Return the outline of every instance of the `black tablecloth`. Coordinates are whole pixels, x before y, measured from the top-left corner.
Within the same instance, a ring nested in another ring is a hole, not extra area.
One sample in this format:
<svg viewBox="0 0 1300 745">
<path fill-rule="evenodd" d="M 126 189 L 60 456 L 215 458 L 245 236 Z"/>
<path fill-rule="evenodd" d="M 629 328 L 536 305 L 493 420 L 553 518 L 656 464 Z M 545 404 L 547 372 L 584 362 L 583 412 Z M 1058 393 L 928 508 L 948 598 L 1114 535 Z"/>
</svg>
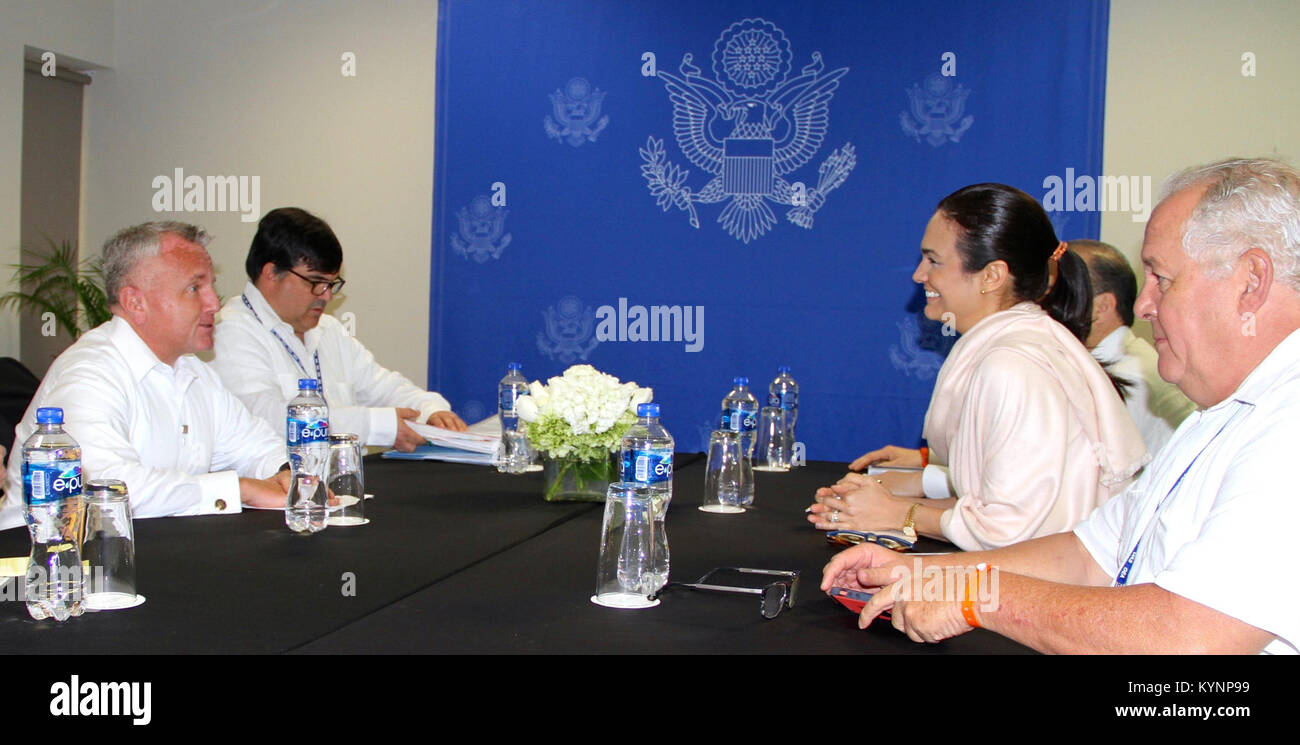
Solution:
<svg viewBox="0 0 1300 745">
<path fill-rule="evenodd" d="M 739 516 L 699 512 L 705 474 L 702 455 L 677 456 L 673 501 L 667 520 L 673 579 L 688 582 L 716 565 L 802 570 L 796 606 L 770 621 L 760 617 L 757 597 L 672 590 L 655 609 L 613 610 L 592 603 L 603 506 L 597 504 L 543 503 L 541 474 L 509 476 L 481 466 L 366 459 L 367 490 L 377 496 L 367 504 L 368 526 L 330 528 L 312 537 L 293 534 L 284 524 L 282 512 L 249 510 L 240 515 L 136 520 L 138 587 L 147 602 L 131 610 L 87 614 L 64 623 L 31 621 L 22 602 L 0 603 L 0 652 L 725 652 L 908 653 L 1025 652 L 1023 647 L 982 629 L 938 645 L 916 645 L 881 621 L 865 632 L 857 629 L 855 616 L 818 591 L 821 567 L 836 550 L 806 522 L 803 511 L 813 490 L 843 474 L 843 464 L 813 463 L 787 474 L 758 474 L 755 508 Z M 26 531 L 0 531 L 0 555 L 15 556 L 28 552 Z"/>
</svg>

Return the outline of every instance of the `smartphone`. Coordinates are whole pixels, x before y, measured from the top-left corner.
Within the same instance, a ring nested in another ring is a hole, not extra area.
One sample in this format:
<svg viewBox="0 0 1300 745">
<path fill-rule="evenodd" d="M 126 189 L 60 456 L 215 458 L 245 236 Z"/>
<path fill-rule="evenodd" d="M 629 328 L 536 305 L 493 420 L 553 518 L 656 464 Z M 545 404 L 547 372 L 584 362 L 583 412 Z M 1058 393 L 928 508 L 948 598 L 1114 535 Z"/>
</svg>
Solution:
<svg viewBox="0 0 1300 745">
<path fill-rule="evenodd" d="M 860 614 L 867 601 L 872 598 L 874 594 L 841 587 L 832 587 L 828 594 L 855 614 Z M 891 619 L 890 613 L 886 611 L 878 616 L 883 619 Z"/>
<path fill-rule="evenodd" d="M 829 592 L 830 596 L 855 613 L 860 613 L 865 604 L 873 597 L 873 594 L 841 587 L 832 587 Z"/>
</svg>

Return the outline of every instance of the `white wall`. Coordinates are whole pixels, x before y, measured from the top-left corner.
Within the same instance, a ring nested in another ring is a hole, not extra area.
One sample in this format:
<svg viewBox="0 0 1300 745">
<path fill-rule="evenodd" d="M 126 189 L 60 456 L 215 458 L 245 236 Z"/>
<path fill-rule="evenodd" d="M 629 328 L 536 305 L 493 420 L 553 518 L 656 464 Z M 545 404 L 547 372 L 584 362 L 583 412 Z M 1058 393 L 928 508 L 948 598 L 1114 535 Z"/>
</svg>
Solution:
<svg viewBox="0 0 1300 745">
<path fill-rule="evenodd" d="M 114 13 L 115 69 L 97 74 L 87 93 L 88 154 L 85 182 L 85 233 L 97 244 L 120 227 L 151 219 L 178 219 L 203 225 L 214 237 L 210 250 L 217 268 L 219 292 L 228 297 L 241 291 L 245 281 L 243 263 L 260 214 L 278 206 L 302 206 L 329 221 L 345 248 L 345 296 L 329 310 L 355 313 L 357 333 L 381 362 L 423 385 L 426 378 L 431 225 L 436 4 L 417 0 L 352 1 L 348 0 L 229 0 L 197 3 L 155 0 L 117 0 Z M 180 168 L 187 174 L 260 177 L 260 211 L 245 223 L 237 212 L 158 213 L 153 210 L 153 179 Z M 356 54 L 356 77 L 343 77 L 341 56 L 347 51 Z"/>
<path fill-rule="evenodd" d="M 1232 156 L 1282 156 L 1300 166 L 1300 4 L 1292 0 L 1218 1 L 1210 0 L 1113 0 L 1110 15 L 1103 163 L 1105 175 L 1150 175 L 1155 191 L 1166 177 L 1179 169 Z M 1134 223 L 1126 213 L 1103 213 L 1102 237 L 1136 260 L 1146 222 Z M 1255 77 L 1243 76 L 1242 54 L 1250 51 L 1256 56 Z"/>
<path fill-rule="evenodd" d="M 56 63 L 75 68 L 112 65 L 113 59 L 113 4 L 107 0 L 0 0 L 0 294 L 15 288 L 10 284 L 11 265 L 19 262 L 21 183 L 23 64 L 25 45 L 56 54 Z M 16 314 L 11 311 L 0 311 L 0 356 L 19 357 L 19 326 Z"/>
<path fill-rule="evenodd" d="M 242 285 L 242 261 L 255 226 L 232 213 L 159 215 L 151 209 L 152 179 L 181 167 L 190 175 L 234 174 L 261 177 L 261 210 L 294 203 L 319 213 L 333 225 L 345 248 L 346 297 L 331 310 L 356 313 L 358 334 L 384 363 L 423 383 L 426 369 L 432 178 L 436 4 L 430 0 L 210 0 L 203 2 L 148 0 L 0 1 L 0 264 L 17 261 L 22 65 L 24 43 L 109 67 L 87 88 L 83 244 L 92 250 L 117 228 L 143 220 L 169 216 L 200 223 L 217 237 L 212 247 L 223 295 L 237 293 Z M 1224 3 L 1207 0 L 1113 0 L 1111 9 L 1103 173 L 1151 176 L 1153 187 L 1176 168 L 1233 154 L 1278 154 L 1300 159 L 1300 4 L 1290 0 Z M 1143 227 L 1125 213 L 1105 213 L 1101 237 L 1136 257 Z M 0 354 L 17 354 L 16 322 L 0 313 Z M 357 54 L 357 78 L 342 77 L 340 56 L 347 50 Z M 1256 77 L 1241 76 L 1241 54 L 1250 50 L 1256 57 Z"/>
</svg>

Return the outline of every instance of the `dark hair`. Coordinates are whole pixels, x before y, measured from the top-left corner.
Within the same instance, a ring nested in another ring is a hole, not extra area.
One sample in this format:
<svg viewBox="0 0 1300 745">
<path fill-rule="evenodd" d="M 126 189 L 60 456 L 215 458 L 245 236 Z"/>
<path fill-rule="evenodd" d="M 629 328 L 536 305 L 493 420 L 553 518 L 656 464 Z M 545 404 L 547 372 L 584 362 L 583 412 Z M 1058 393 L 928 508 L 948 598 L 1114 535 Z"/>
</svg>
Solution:
<svg viewBox="0 0 1300 745">
<path fill-rule="evenodd" d="M 1035 301 L 1055 320 L 1064 326 L 1083 343 L 1088 337 L 1091 325 L 1092 295 L 1087 268 L 1082 259 L 1068 250 L 1059 257 L 1057 281 L 1050 283 L 1050 258 L 1059 243 L 1047 214 L 1033 197 L 1010 186 L 994 183 L 966 186 L 944 198 L 936 208 L 961 228 L 957 243 L 964 270 L 968 273 L 977 272 L 995 260 L 1005 261 L 1012 279 L 1012 293 L 1016 301 Z"/>
<path fill-rule="evenodd" d="M 1116 298 L 1117 311 L 1124 325 L 1131 326 L 1134 322 L 1134 307 L 1138 291 L 1136 277 L 1128 261 L 1115 247 L 1103 242 L 1092 240 L 1069 240 L 1070 250 L 1078 253 L 1088 266 L 1094 296 L 1109 292 Z"/>
<path fill-rule="evenodd" d="M 290 270 L 300 263 L 304 263 L 309 269 L 326 273 L 336 273 L 342 264 L 342 248 L 336 236 L 325 221 L 300 208 L 286 207 L 270 211 L 260 221 L 245 263 L 246 271 L 250 280 L 256 282 L 264 265 L 269 261 L 281 272 Z"/>
</svg>

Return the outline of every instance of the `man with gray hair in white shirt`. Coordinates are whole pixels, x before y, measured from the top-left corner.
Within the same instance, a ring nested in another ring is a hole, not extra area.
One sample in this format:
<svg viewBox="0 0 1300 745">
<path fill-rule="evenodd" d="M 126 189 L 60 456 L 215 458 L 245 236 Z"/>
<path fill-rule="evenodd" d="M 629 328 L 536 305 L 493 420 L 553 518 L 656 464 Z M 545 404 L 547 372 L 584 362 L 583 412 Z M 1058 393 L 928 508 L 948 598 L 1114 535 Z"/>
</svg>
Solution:
<svg viewBox="0 0 1300 745">
<path fill-rule="evenodd" d="M 879 589 L 861 611 L 859 626 L 892 609 L 892 625 L 915 641 L 936 642 L 982 626 L 1044 652 L 1173 652 L 1296 653 L 1300 650 L 1300 596 L 1294 590 L 1294 529 L 1300 522 L 1300 503 L 1289 467 L 1300 438 L 1300 173 L 1286 163 L 1262 159 L 1225 161 L 1187 170 L 1170 179 L 1147 225 L 1141 255 L 1146 277 L 1134 309 L 1152 324 L 1161 378 L 1176 384 L 1197 406 L 1129 489 L 1099 507 L 1072 531 L 988 551 L 913 559 L 868 543 L 840 553 L 824 569 L 822 588 Z"/>
<path fill-rule="evenodd" d="M 10 458 L 4 502 L 0 507 L 0 529 L 24 523 L 20 445 L 34 432 L 37 407 L 62 407 L 65 429 L 80 445 L 85 479 L 118 479 L 126 482 L 135 517 L 237 513 L 243 504 L 261 507 L 283 507 L 289 486 L 285 442 L 268 424 L 255 417 L 222 385 L 214 372 L 193 354 L 213 347 L 214 317 L 219 306 L 206 233 L 196 226 L 175 222 L 151 222 L 124 229 L 104 243 L 103 258 L 105 289 L 114 318 L 84 335 L 53 362 L 16 431 L 16 446 Z"/>
</svg>

